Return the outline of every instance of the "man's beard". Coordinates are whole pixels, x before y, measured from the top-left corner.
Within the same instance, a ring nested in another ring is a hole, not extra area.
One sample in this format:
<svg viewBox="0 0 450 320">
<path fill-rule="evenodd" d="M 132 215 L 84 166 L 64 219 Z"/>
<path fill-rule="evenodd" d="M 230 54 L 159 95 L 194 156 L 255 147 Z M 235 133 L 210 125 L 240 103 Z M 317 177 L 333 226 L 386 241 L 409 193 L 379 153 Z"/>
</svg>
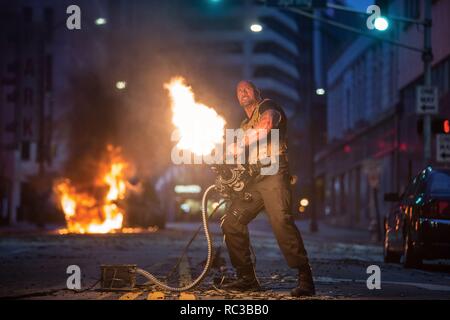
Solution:
<svg viewBox="0 0 450 320">
<path fill-rule="evenodd" d="M 242 103 L 241 102 L 241 106 L 244 108 L 246 108 L 250 107 L 256 103 L 256 100 L 254 99 L 249 98 L 246 102 Z"/>
</svg>

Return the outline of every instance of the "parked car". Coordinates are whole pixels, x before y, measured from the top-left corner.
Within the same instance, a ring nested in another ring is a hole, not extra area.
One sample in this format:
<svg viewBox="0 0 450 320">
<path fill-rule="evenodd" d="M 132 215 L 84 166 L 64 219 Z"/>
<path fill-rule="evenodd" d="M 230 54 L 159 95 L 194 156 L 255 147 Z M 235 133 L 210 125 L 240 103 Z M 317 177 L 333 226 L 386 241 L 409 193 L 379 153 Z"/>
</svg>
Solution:
<svg viewBox="0 0 450 320">
<path fill-rule="evenodd" d="M 395 202 L 384 222 L 385 235 L 384 248 L 384 262 L 400 262 L 402 255 L 405 268 L 417 267 L 421 265 L 423 259 L 450 259 L 450 170 L 427 167 L 417 175 L 407 187 L 403 194 L 389 193 L 384 195 L 385 201 Z"/>
</svg>

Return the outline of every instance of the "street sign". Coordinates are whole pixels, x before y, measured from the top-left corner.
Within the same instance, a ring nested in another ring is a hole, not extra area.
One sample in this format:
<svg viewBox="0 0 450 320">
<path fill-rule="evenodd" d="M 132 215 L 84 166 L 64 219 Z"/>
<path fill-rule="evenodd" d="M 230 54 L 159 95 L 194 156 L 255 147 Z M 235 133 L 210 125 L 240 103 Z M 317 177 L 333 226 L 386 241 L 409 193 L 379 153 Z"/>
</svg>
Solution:
<svg viewBox="0 0 450 320">
<path fill-rule="evenodd" d="M 450 163 L 450 135 L 444 134 L 440 134 L 436 135 L 436 153 L 437 151 L 436 158 L 437 162 L 441 162 Z"/>
<path fill-rule="evenodd" d="M 259 2 L 268 6 L 286 8 L 290 7 L 294 8 L 303 9 L 326 8 L 327 2 L 326 0 L 260 0 Z"/>
<path fill-rule="evenodd" d="M 417 114 L 438 114 L 438 91 L 437 87 L 433 86 L 418 86 L 416 93 L 416 110 Z"/>
</svg>

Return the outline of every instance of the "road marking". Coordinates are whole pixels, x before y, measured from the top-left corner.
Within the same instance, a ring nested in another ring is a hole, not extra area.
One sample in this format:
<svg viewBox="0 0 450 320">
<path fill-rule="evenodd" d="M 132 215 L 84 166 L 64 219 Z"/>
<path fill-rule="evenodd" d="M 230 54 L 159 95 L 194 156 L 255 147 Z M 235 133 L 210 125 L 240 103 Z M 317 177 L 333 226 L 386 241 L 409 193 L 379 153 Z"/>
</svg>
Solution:
<svg viewBox="0 0 450 320">
<path fill-rule="evenodd" d="M 97 300 L 101 300 L 110 298 L 112 295 L 112 293 L 110 292 L 104 292 L 106 293 L 101 293 L 100 295 L 96 297 Z"/>
<path fill-rule="evenodd" d="M 386 281 L 382 281 L 382 285 L 384 283 L 400 285 L 406 285 L 413 286 L 424 289 L 432 291 L 449 291 L 450 293 L 450 286 L 441 285 L 437 285 L 428 283 L 424 283 L 404 282 L 400 282 Z"/>
<path fill-rule="evenodd" d="M 180 278 L 179 281 L 181 286 L 185 286 L 192 282 L 192 279 L 190 271 L 190 265 L 187 257 L 185 256 L 184 255 L 181 261 L 180 260 L 179 271 Z"/>
<path fill-rule="evenodd" d="M 143 293 L 140 291 L 138 292 L 130 292 L 126 293 L 119 297 L 119 300 L 134 300 Z"/>
<path fill-rule="evenodd" d="M 179 270 L 179 276 L 180 276 L 179 280 L 180 286 L 185 286 L 191 283 L 192 283 L 191 269 L 190 266 L 187 256 L 183 256 L 182 260 L 180 261 Z M 196 300 L 196 296 L 194 295 L 195 294 L 182 292 L 179 297 L 179 300 Z"/>
<path fill-rule="evenodd" d="M 165 294 L 162 292 L 157 291 L 155 292 L 150 292 L 147 297 L 147 300 L 164 300 L 165 298 Z"/>
<path fill-rule="evenodd" d="M 181 292 L 179 298 L 179 300 L 196 300 L 196 296 L 194 294 L 185 292 Z"/>
<path fill-rule="evenodd" d="M 352 282 L 357 281 L 359 280 L 349 279 L 343 279 L 327 277 L 314 277 L 314 282 L 323 282 L 330 283 L 347 282 Z"/>
<path fill-rule="evenodd" d="M 382 280 L 381 285 L 385 284 L 398 285 L 413 286 L 415 287 L 432 291 L 450 291 L 450 286 L 443 285 L 439 285 L 427 283 L 406 282 L 388 281 Z M 314 277 L 314 281 L 317 282 L 335 283 L 344 282 L 349 282 L 366 283 L 366 280 L 344 279 L 340 278 L 322 277 Z"/>
</svg>

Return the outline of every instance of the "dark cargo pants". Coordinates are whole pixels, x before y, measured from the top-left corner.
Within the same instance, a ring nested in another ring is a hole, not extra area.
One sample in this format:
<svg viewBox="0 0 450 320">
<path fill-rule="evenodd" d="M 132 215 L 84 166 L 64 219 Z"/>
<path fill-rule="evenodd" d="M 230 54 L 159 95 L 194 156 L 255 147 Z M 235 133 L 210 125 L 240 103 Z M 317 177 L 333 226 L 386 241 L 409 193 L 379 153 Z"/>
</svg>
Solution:
<svg viewBox="0 0 450 320">
<path fill-rule="evenodd" d="M 252 195 L 252 201 L 248 202 L 241 200 L 236 200 L 230 205 L 222 219 L 221 225 L 232 264 L 236 269 L 238 275 L 253 272 L 253 267 L 251 258 L 249 234 L 247 224 L 257 216 L 260 211 L 264 208 L 268 215 L 271 225 L 279 246 L 290 268 L 298 268 L 309 267 L 309 263 L 307 255 L 300 232 L 294 223 L 292 212 L 292 199 L 290 183 L 288 174 L 278 174 L 271 176 L 261 176 L 250 186 L 248 190 Z"/>
</svg>

